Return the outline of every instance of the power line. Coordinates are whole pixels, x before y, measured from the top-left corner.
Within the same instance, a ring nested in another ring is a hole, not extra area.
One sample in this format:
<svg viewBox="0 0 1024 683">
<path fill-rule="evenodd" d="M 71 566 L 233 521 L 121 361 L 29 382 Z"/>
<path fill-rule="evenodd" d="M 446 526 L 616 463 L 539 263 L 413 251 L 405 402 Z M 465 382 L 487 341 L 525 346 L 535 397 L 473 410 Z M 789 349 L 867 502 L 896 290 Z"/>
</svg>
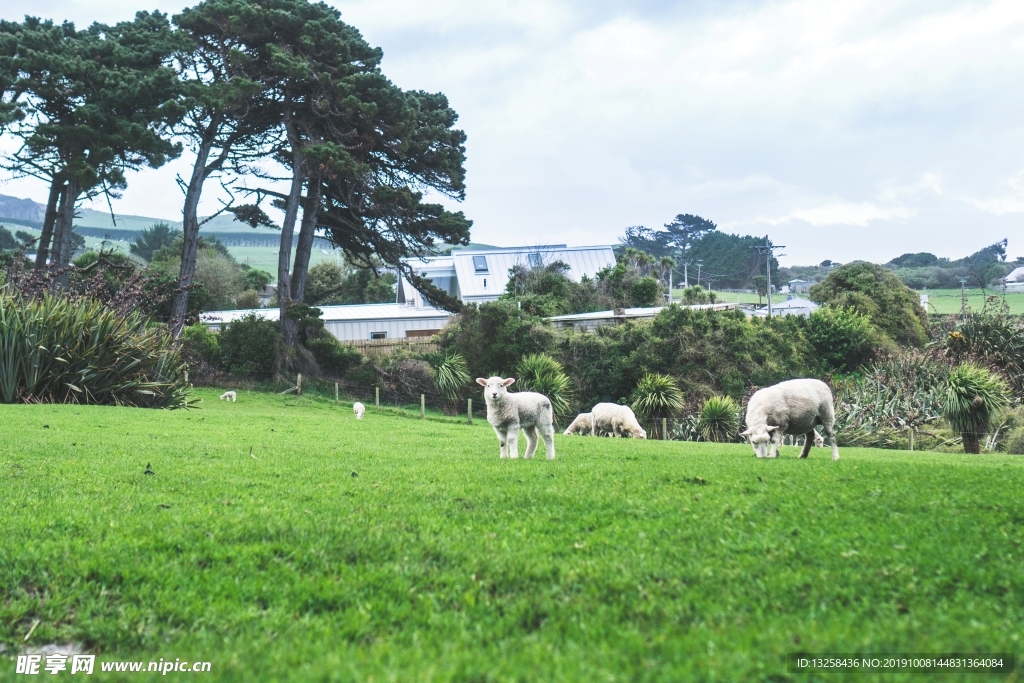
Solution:
<svg viewBox="0 0 1024 683">
<path fill-rule="evenodd" d="M 771 263 L 774 250 L 785 248 L 785 245 L 773 245 L 770 241 L 767 235 L 765 237 L 765 244 L 762 246 L 758 245 L 754 246 L 755 250 L 760 254 L 767 254 L 766 265 L 767 279 L 768 317 L 770 318 L 772 314 L 772 302 L 771 297 L 772 293 L 771 276 Z"/>
</svg>

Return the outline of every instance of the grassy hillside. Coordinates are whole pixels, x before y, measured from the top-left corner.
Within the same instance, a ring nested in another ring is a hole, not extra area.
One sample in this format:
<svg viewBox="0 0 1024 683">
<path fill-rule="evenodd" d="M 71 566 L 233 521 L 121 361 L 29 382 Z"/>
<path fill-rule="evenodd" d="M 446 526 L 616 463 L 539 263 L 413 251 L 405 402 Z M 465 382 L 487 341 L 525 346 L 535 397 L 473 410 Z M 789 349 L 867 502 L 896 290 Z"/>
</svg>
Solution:
<svg viewBox="0 0 1024 683">
<path fill-rule="evenodd" d="M 959 313 L 961 308 L 961 292 L 958 288 L 954 290 L 929 290 L 925 292 L 929 297 L 928 313 L 951 314 Z M 998 296 L 1002 298 L 1002 294 L 996 290 L 967 289 L 967 304 L 976 310 L 980 310 L 988 296 Z M 719 301 L 746 303 L 758 303 L 759 299 L 757 294 L 728 292 L 716 292 Z M 1024 314 L 1024 293 L 1013 293 L 1004 295 L 1012 313 L 1018 315 Z M 786 294 L 775 294 L 772 298 L 773 303 L 780 303 L 786 301 Z M 683 290 L 677 288 L 673 293 L 677 300 L 681 300 Z M 766 297 L 760 297 L 760 303 L 766 303 Z M 803 298 L 807 298 L 807 294 L 799 294 Z"/>
<path fill-rule="evenodd" d="M 36 621 L 28 645 L 77 642 L 108 660 L 208 660 L 213 666 L 202 680 L 559 681 L 813 680 L 785 673 L 784 657 L 791 652 L 1012 652 L 1023 634 L 1024 459 L 998 456 L 960 456 L 847 449 L 835 464 L 821 448 L 802 461 L 790 446 L 777 461 L 756 460 L 748 446 L 557 437 L 558 459 L 499 461 L 497 442 L 488 424 L 370 412 L 362 422 L 353 420 L 350 406 L 303 398 L 242 393 L 236 405 L 217 401 L 217 392 L 203 389 L 201 409 L 175 412 L 76 406 L 0 406 L 6 437 L 0 445 L 0 586 L 0 645 L 15 653 Z M 105 674 L 98 680 L 157 680 L 156 674 Z M 0 680 L 16 680 L 13 661 L 0 654 Z M 983 674 L 953 674 L 941 680 L 991 680 Z M 878 680 L 840 674 L 827 680 Z M 908 673 L 883 680 L 923 680 Z"/>
</svg>

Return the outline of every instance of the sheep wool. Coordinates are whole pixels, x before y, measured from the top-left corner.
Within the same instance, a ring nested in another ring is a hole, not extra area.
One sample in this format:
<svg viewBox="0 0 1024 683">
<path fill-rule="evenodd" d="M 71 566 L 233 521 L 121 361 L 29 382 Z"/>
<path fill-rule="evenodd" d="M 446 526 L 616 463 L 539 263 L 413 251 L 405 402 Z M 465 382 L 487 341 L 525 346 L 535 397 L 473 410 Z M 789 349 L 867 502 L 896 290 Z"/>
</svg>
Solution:
<svg viewBox="0 0 1024 683">
<path fill-rule="evenodd" d="M 779 448 L 786 434 L 805 435 L 805 441 L 799 458 L 806 458 L 817 438 L 830 442 L 833 460 L 839 460 L 839 454 L 834 431 L 834 410 L 833 397 L 828 385 L 818 380 L 809 378 L 789 380 L 755 392 L 748 402 L 745 421 L 748 428 L 740 435 L 748 437 L 757 457 L 777 458 Z M 821 424 L 824 437 L 819 437 L 814 427 Z"/>
<path fill-rule="evenodd" d="M 616 437 L 625 436 L 641 439 L 646 439 L 646 432 L 640 425 L 632 410 L 627 406 L 611 403 L 599 403 L 592 408 L 592 425 L 591 429 L 593 434 L 606 433 Z"/>
<path fill-rule="evenodd" d="M 362 419 L 364 415 L 365 411 L 365 406 L 360 402 L 355 402 L 353 405 L 353 411 L 356 419 Z"/>
<path fill-rule="evenodd" d="M 527 448 L 523 458 L 532 458 L 536 450 L 538 442 L 538 435 L 545 445 L 548 460 L 555 459 L 553 416 L 551 401 L 544 395 L 533 392 L 508 393 L 507 388 L 515 382 L 514 378 L 491 377 L 486 379 L 477 377 L 477 383 L 484 387 L 484 396 L 487 409 L 487 418 L 498 438 L 500 447 L 500 458 L 518 458 L 518 433 L 522 428 L 527 440 Z"/>
<path fill-rule="evenodd" d="M 579 414 L 564 432 L 564 435 L 579 434 L 584 435 L 592 433 L 592 414 L 588 412 Z"/>
</svg>

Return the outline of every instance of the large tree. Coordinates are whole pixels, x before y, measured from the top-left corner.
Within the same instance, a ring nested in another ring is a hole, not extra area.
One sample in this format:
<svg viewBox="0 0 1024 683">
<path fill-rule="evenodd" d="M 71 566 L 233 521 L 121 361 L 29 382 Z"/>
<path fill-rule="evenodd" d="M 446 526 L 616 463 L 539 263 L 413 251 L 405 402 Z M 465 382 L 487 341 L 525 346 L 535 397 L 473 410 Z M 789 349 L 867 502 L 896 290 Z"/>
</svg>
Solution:
<svg viewBox="0 0 1024 683">
<path fill-rule="evenodd" d="M 37 266 L 44 266 L 47 253 L 59 270 L 67 266 L 71 256 L 71 237 L 75 207 L 82 196 L 115 195 L 126 187 L 126 171 L 159 166 L 182 150 L 167 139 L 168 128 L 182 113 L 176 102 L 178 87 L 175 73 L 164 64 L 174 44 L 167 17 L 160 13 L 138 12 L 134 20 L 111 25 L 95 24 L 82 31 L 69 22 L 59 25 L 28 16 L 24 22 L 0 22 L 0 31 L 6 44 L 15 46 L 7 68 L 13 76 L 11 86 L 27 116 L 10 128 L 22 145 L 7 158 L 10 169 L 48 181 L 50 189 Z"/>
</svg>

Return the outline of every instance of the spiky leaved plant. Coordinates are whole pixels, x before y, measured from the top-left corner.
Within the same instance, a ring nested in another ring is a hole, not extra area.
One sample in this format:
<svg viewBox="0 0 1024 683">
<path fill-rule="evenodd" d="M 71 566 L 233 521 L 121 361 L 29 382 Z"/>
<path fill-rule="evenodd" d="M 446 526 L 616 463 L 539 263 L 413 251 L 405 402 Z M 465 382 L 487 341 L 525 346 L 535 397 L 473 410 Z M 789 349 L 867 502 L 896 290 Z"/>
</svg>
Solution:
<svg viewBox="0 0 1024 683">
<path fill-rule="evenodd" d="M 981 437 L 991 429 L 993 419 L 998 411 L 1008 403 L 1009 388 L 1003 379 L 988 369 L 971 363 L 963 363 L 950 371 L 943 409 L 943 415 L 949 422 L 953 430 L 962 435 L 965 453 L 980 454 Z"/>
<path fill-rule="evenodd" d="M 675 381 L 671 376 L 657 373 L 647 373 L 639 382 L 630 397 L 630 404 L 634 412 L 641 418 L 653 419 L 654 423 L 652 430 L 653 438 L 663 438 L 660 429 L 660 418 L 667 418 L 683 409 L 683 395 Z"/>
<path fill-rule="evenodd" d="M 725 396 L 712 396 L 705 401 L 701 409 L 698 429 L 700 434 L 706 441 L 719 442 L 727 442 L 734 441 L 739 431 L 739 407 L 731 397 Z"/>
<path fill-rule="evenodd" d="M 572 411 L 573 387 L 570 379 L 559 362 L 547 354 L 540 353 L 525 356 L 517 366 L 517 382 L 516 387 L 521 391 L 531 391 L 543 394 L 548 397 L 552 404 L 552 409 L 555 417 L 567 417 Z"/>
<path fill-rule="evenodd" d="M 451 353 L 446 355 L 441 363 L 435 367 L 434 383 L 444 400 L 444 414 L 449 415 L 457 415 L 462 392 L 471 380 L 466 361 L 460 353 Z"/>
</svg>

